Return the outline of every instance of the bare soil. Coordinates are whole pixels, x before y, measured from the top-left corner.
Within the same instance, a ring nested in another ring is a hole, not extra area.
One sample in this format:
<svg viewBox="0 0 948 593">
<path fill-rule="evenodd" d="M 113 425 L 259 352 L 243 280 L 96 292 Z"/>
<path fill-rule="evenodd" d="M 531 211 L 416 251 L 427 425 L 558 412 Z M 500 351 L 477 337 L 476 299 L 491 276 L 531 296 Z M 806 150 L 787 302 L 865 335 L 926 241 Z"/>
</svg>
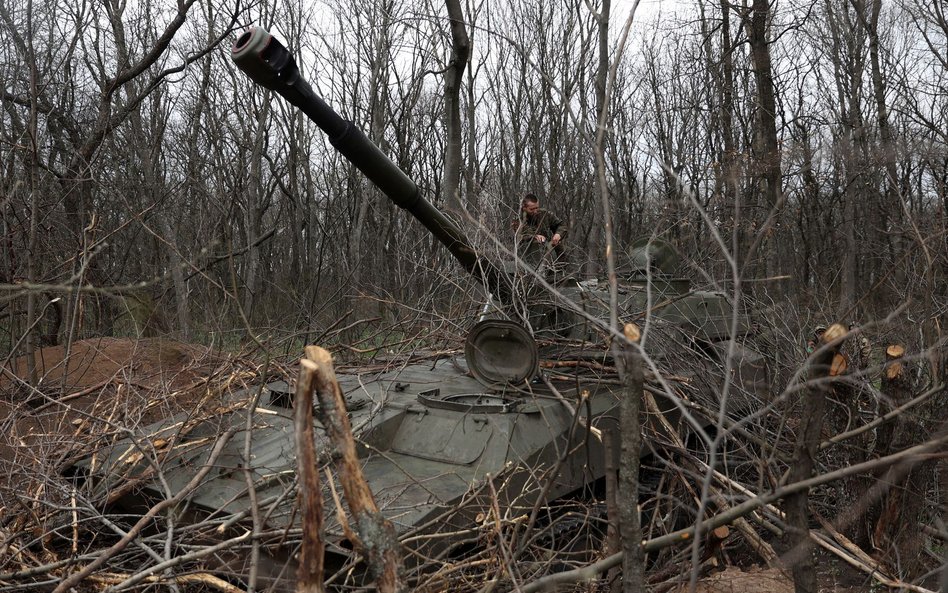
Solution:
<svg viewBox="0 0 948 593">
<path fill-rule="evenodd" d="M 239 364 L 203 347 L 158 338 L 148 339 L 99 338 L 74 343 L 68 350 L 62 346 L 47 347 L 34 353 L 36 380 L 31 388 L 26 357 L 7 362 L 0 372 L 0 516 L 24 505 L 29 496 L 39 496 L 45 487 L 43 477 L 56 475 L 70 462 L 104 439 L 121 438 L 129 427 L 139 427 L 193 408 L 208 397 L 220 397 L 220 383 L 240 376 Z"/>
<path fill-rule="evenodd" d="M 51 346 L 33 353 L 40 387 L 45 390 L 58 391 L 78 390 L 116 381 L 132 382 L 146 388 L 159 386 L 180 387 L 205 375 L 220 363 L 220 357 L 207 348 L 160 338 L 141 339 L 115 338 L 104 337 L 76 342 L 67 351 L 65 346 Z M 27 357 L 21 357 L 5 366 L 0 382 L 0 390 L 15 388 L 17 382 L 11 374 L 23 381 L 28 378 Z"/>
<path fill-rule="evenodd" d="M 794 589 L 792 581 L 787 575 L 776 569 L 755 568 L 745 571 L 738 567 L 730 566 L 719 572 L 713 573 L 699 581 L 695 590 L 698 593 L 793 593 Z M 687 584 L 678 588 L 674 593 L 686 593 L 689 589 Z"/>
</svg>

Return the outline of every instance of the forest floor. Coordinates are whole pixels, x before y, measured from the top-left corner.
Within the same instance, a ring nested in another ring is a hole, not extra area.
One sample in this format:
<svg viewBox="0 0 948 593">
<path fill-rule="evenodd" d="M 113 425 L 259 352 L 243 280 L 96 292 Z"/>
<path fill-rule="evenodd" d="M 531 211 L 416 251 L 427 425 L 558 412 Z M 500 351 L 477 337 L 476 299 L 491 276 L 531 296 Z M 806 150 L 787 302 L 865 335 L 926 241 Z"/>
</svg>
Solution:
<svg viewBox="0 0 948 593">
<path fill-rule="evenodd" d="M 29 374 L 25 358 L 6 363 L 0 375 L 0 426 L 5 437 L 0 440 L 0 481 L 0 523 L 7 534 L 15 527 L 29 529 L 27 512 L 15 520 L 9 514 L 20 512 L 25 500 L 39 498 L 44 484 L 36 475 L 63 469 L 107 434 L 114 433 L 118 422 L 146 424 L 195 407 L 210 396 L 218 397 L 231 385 L 236 388 L 257 375 L 253 365 L 202 347 L 163 339 L 140 339 L 102 338 L 74 343 L 68 352 L 61 346 L 47 347 L 35 353 L 36 373 L 42 380 L 37 388 L 28 388 L 23 381 Z M 790 593 L 794 587 L 788 574 L 776 569 L 761 568 L 731 557 L 732 562 L 746 566 L 722 566 L 698 581 L 697 593 L 735 593 L 739 592 Z M 864 577 L 825 557 L 818 565 L 821 591 L 847 593 L 869 590 Z M 677 591 L 688 591 L 687 583 Z"/>
</svg>

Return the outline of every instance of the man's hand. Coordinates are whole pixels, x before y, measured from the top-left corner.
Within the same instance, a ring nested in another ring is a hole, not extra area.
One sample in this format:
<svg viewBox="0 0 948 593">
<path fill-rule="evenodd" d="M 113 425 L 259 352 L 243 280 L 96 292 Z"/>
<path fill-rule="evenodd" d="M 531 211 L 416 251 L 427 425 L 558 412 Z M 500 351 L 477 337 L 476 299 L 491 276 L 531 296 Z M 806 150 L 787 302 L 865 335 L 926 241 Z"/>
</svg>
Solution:
<svg viewBox="0 0 948 593">
<path fill-rule="evenodd" d="M 535 241 L 539 243 L 543 243 L 546 241 L 546 237 L 544 235 L 538 234 L 536 235 L 535 236 Z"/>
<path fill-rule="evenodd" d="M 552 246 L 557 246 L 561 240 L 561 235 L 557 233 L 552 236 L 551 243 Z"/>
</svg>

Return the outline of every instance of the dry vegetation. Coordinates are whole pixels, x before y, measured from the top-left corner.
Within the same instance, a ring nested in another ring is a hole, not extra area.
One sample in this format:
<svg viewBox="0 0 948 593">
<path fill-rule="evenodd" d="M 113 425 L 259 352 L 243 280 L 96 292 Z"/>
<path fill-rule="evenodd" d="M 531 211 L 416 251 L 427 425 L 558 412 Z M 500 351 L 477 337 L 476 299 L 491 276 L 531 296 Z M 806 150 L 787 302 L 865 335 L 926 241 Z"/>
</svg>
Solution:
<svg viewBox="0 0 948 593">
<path fill-rule="evenodd" d="M 65 471 L 73 462 L 132 432 L 149 442 L 148 423 L 183 412 L 193 425 L 248 404 L 246 397 L 234 399 L 229 395 L 262 380 L 262 367 L 246 355 L 223 356 L 208 349 L 157 338 L 144 340 L 110 339 L 79 341 L 71 348 L 68 371 L 62 372 L 64 349 L 52 346 L 37 353 L 47 366 L 49 388 L 30 389 L 9 371 L 2 386 L 15 399 L 4 401 L 3 483 L 3 565 L 0 582 L 7 590 L 53 588 L 65 577 L 100 558 L 104 561 L 85 581 L 84 590 L 101 591 L 161 584 L 184 591 L 246 591 L 246 583 L 219 573 L 207 552 L 221 538 L 213 535 L 228 516 L 189 525 L 153 523 L 134 544 L 115 549 L 137 521 L 112 504 L 130 490 L 101 492 L 72 482 Z M 646 579 L 650 591 L 686 591 L 691 575 L 699 579 L 697 591 L 786 591 L 792 589 L 792 549 L 779 537 L 788 527 L 780 502 L 789 489 L 765 481 L 779 478 L 793 454 L 793 433 L 800 430 L 800 391 L 789 391 L 784 402 L 741 402 L 743 412 L 730 415 L 717 472 L 709 470 L 706 447 L 682 441 L 689 433 L 660 420 L 647 389 L 645 436 L 656 453 L 645 462 L 641 499 L 648 564 Z M 908 429 L 905 410 L 871 432 L 850 417 L 871 388 L 865 381 L 881 373 L 890 380 L 900 376 L 891 363 L 849 367 L 829 391 L 819 476 L 810 498 L 814 527 L 806 539 L 816 553 L 820 591 L 855 592 L 877 585 L 907 588 L 908 557 L 894 563 L 887 553 L 906 545 L 920 551 L 912 570 L 923 577 L 911 590 L 933 589 L 924 573 L 941 565 L 930 546 L 939 536 L 927 500 L 934 490 L 932 462 L 917 466 L 885 463 L 887 453 L 900 453 L 902 447 L 868 443 L 859 435 L 849 435 L 843 446 L 831 443 L 849 430 L 896 443 L 898 431 Z M 478 590 L 488 581 L 505 588 L 517 583 L 526 591 L 540 590 L 552 579 L 583 590 L 608 588 L 615 564 L 604 539 L 610 520 L 604 503 L 585 497 L 544 509 L 543 518 L 526 531 L 523 517 L 487 516 L 476 528 L 464 555 L 430 560 L 407 572 L 412 588 L 425 591 Z M 707 518 L 696 549 L 689 538 L 668 535 L 691 524 L 700 505 Z M 298 371 L 269 360 L 268 377 L 293 377 Z M 251 554 L 244 535 L 229 539 L 233 553 Z M 873 494 L 886 468 L 902 468 L 884 481 L 894 483 Z M 399 356 L 387 362 L 359 363 L 361 371 L 400 363 Z M 714 414 L 693 397 L 687 399 L 699 414 Z M 866 467 L 851 474 L 833 474 L 866 460 Z M 172 572 L 151 569 L 175 558 Z M 851 541 L 864 529 L 870 530 L 862 544 Z M 767 410 L 748 421 L 747 408 Z M 25 360 L 21 358 L 12 367 L 25 374 Z M 328 582 L 340 584 L 348 580 L 337 573 Z M 912 524 L 911 537 L 905 542 L 905 526 Z M 519 537 L 515 564 L 509 564 Z M 913 404 L 924 407 L 932 402 L 923 399 Z M 734 508 L 741 512 L 720 522 Z M 415 352 L 415 360 L 431 354 Z M 843 349 L 848 361 L 853 349 Z"/>
<path fill-rule="evenodd" d="M 259 538 L 236 534 L 221 551 L 212 548 L 227 517 L 190 524 L 177 515 L 184 490 L 128 515 L 112 504 L 137 484 L 101 493 L 72 479 L 73 463 L 122 438 L 155 444 L 150 423 L 184 413 L 189 429 L 232 410 L 254 416 L 244 389 L 276 377 L 294 381 L 305 345 L 330 346 L 340 366 L 365 372 L 454 355 L 485 300 L 484 292 L 421 228 L 334 151 L 306 118 L 241 76 L 227 57 L 227 46 L 247 23 L 268 23 L 298 56 L 301 70 L 328 101 L 367 132 L 437 206 L 453 206 L 478 254 L 507 259 L 519 196 L 533 191 L 570 223 L 567 244 L 577 276 L 607 280 L 611 255 L 621 274 L 635 239 L 661 236 L 683 255 L 679 273 L 753 315 L 753 347 L 766 355 L 772 371 L 766 394 L 740 393 L 714 375 L 687 375 L 695 351 L 654 339 L 644 349 L 643 435 L 654 450 L 644 463 L 639 500 L 647 556 L 642 577 L 615 580 L 622 547 L 598 533 L 617 521 L 598 499 L 581 499 L 540 526 L 497 514 L 477 527 L 472 547 L 461 558 L 425 559 L 407 582 L 425 591 L 535 591 L 555 584 L 589 591 L 634 586 L 651 591 L 929 591 L 948 586 L 945 315 L 948 307 L 948 20 L 943 3 L 926 0 L 824 0 L 685 2 L 631 17 L 629 2 L 394 0 L 296 2 L 0 0 L 0 438 L 0 591 L 64 590 L 81 573 L 77 591 L 245 591 L 254 584 L 213 572 L 209 558 L 221 553 L 256 559 Z M 668 391 L 715 428 L 701 438 L 649 410 L 651 394 Z M 593 370 L 626 382 L 623 362 L 545 361 L 549 377 Z M 616 343 L 632 344 L 615 325 Z"/>
</svg>

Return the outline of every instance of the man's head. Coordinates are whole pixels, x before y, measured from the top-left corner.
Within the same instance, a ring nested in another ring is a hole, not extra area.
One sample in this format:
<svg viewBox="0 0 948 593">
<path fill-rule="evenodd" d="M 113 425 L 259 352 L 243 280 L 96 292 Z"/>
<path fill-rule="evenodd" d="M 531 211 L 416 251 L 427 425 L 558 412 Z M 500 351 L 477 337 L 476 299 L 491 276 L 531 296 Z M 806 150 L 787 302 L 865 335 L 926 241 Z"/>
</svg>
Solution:
<svg viewBox="0 0 948 593">
<path fill-rule="evenodd" d="M 521 204 L 521 209 L 527 216 L 535 216 L 539 211 L 540 207 L 538 198 L 535 194 L 529 193 L 523 197 Z"/>
</svg>

